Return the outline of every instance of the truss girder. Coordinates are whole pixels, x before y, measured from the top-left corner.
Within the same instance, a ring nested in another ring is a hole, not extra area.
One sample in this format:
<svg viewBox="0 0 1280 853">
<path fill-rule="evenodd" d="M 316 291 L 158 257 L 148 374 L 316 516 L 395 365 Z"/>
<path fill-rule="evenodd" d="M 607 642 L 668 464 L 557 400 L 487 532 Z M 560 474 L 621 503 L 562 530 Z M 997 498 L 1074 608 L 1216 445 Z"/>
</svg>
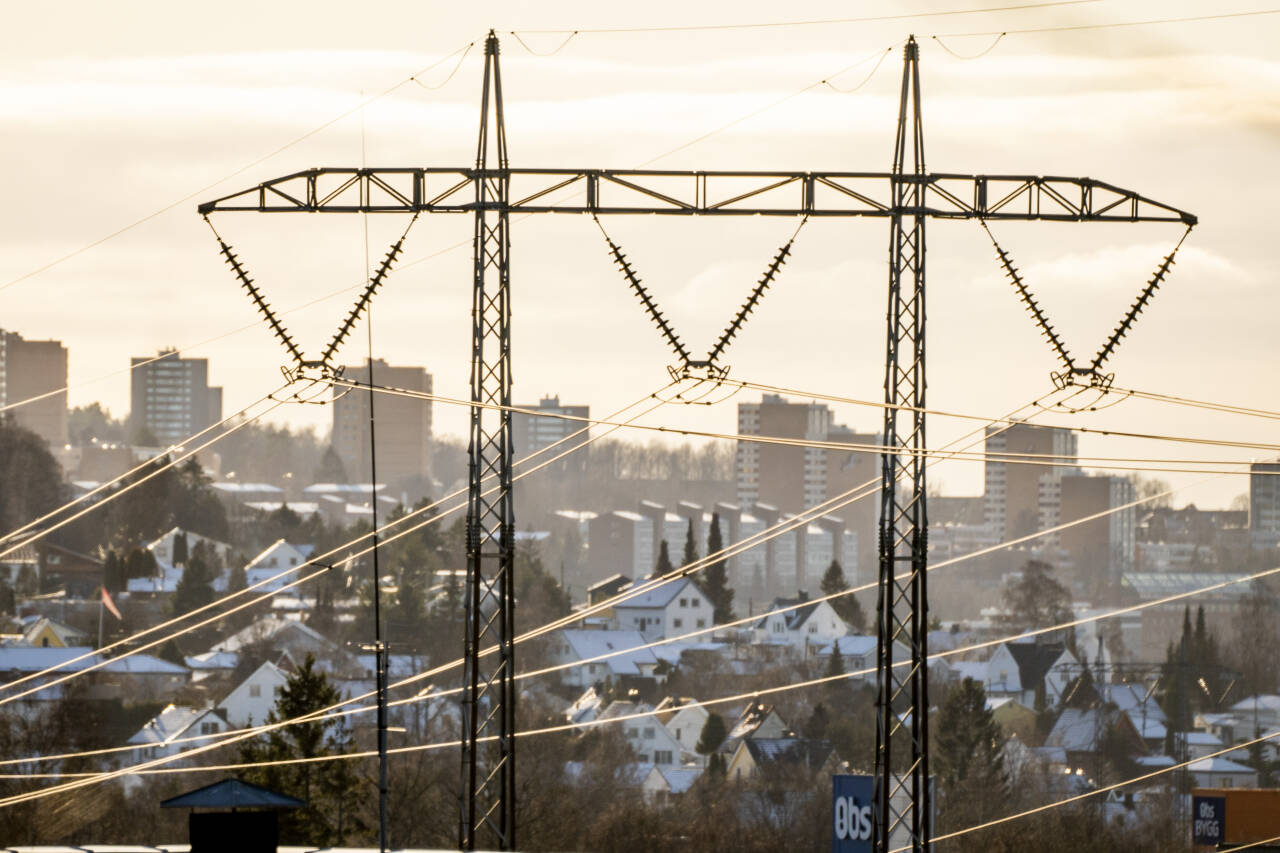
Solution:
<svg viewBox="0 0 1280 853">
<path fill-rule="evenodd" d="M 1195 224 L 1194 215 L 1121 187 L 1084 177 L 926 173 L 901 176 L 879 172 L 798 172 L 410 167 L 394 168 L 333 168 L 312 169 L 287 175 L 200 206 L 201 213 L 220 211 L 370 213 L 468 213 L 498 203 L 492 188 L 507 181 L 510 194 L 504 208 L 516 214 L 541 213 L 854 217 L 890 218 L 902 212 L 947 219 L 1099 221 L 1172 221 Z M 916 186 L 907 212 L 894 201 L 895 187 L 902 182 Z M 483 200 L 468 191 L 481 182 L 491 189 Z"/>
</svg>

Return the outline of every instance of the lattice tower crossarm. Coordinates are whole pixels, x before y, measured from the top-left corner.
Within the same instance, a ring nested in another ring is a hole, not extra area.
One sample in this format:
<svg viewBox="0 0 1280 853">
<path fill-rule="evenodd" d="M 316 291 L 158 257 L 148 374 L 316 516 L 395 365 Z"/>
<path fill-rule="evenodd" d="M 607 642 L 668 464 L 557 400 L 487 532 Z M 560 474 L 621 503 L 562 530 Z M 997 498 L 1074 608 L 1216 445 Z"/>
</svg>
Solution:
<svg viewBox="0 0 1280 853">
<path fill-rule="evenodd" d="M 925 368 L 925 274 L 924 151 L 921 121 L 917 44 L 912 37 L 906 46 L 893 167 L 893 213 L 890 219 L 888 310 L 885 371 L 884 445 L 890 449 L 882 455 L 878 596 L 876 786 L 874 847 L 880 853 L 903 846 L 917 853 L 927 851 L 930 807 L 928 748 L 927 636 L 927 517 L 925 501 Z M 899 660 L 899 650 L 906 650 L 905 660 Z"/>
<path fill-rule="evenodd" d="M 514 565 L 514 511 L 512 485 L 510 240 L 509 229 L 509 178 L 497 36 L 491 31 L 486 41 L 482 109 L 474 182 L 474 272 L 472 318 L 471 400 L 469 440 L 469 491 L 466 531 L 467 563 L 459 834 L 460 850 L 516 848 L 515 804 Z M 480 653 L 491 645 L 497 650 L 487 656 Z M 496 488 L 484 482 L 495 477 Z"/>
</svg>

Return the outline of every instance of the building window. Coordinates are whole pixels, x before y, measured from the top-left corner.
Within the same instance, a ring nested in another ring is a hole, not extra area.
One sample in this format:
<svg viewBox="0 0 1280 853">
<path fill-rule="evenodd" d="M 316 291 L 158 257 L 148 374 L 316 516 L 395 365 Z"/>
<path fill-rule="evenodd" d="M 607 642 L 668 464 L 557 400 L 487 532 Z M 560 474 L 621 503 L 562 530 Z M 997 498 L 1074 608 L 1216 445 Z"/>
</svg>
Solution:
<svg viewBox="0 0 1280 853">
<path fill-rule="evenodd" d="M 219 730 L 217 724 L 213 722 L 201 722 L 200 733 L 203 735 L 216 734 Z"/>
<path fill-rule="evenodd" d="M 655 736 L 655 729 L 652 727 L 647 727 L 643 729 L 643 739 L 653 739 Z"/>
<path fill-rule="evenodd" d="M 684 608 L 688 606 L 688 598 L 681 598 L 679 601 L 679 606 Z"/>
<path fill-rule="evenodd" d="M 672 624 L 674 628 L 678 629 L 682 627 L 682 619 L 677 618 L 673 620 Z"/>
<path fill-rule="evenodd" d="M 669 764 L 673 763 L 672 751 L 668 750 L 656 750 L 654 754 L 654 764 Z"/>
<path fill-rule="evenodd" d="M 700 606 L 700 600 L 697 598 L 691 598 L 690 601 L 692 607 L 696 607 Z"/>
<path fill-rule="evenodd" d="M 817 624 L 810 624 L 808 628 L 808 634 L 817 634 Z"/>
<path fill-rule="evenodd" d="M 249 696 L 252 698 L 257 698 L 261 696 L 261 685 L 257 684 L 250 684 L 249 687 Z"/>
<path fill-rule="evenodd" d="M 706 627 L 705 622 L 707 621 L 701 618 L 696 620 L 696 628 L 702 628 Z"/>
</svg>

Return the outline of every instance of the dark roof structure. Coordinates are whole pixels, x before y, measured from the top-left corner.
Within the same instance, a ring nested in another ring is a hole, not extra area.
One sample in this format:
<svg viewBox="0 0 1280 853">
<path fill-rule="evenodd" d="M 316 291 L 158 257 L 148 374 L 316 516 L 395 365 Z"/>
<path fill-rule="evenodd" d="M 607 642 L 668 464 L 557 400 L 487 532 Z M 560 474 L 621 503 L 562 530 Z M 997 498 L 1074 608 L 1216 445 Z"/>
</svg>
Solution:
<svg viewBox="0 0 1280 853">
<path fill-rule="evenodd" d="M 1065 651 L 1065 645 L 1061 643 L 1008 643 L 1007 647 L 1019 669 L 1019 678 L 1023 689 L 1033 689 L 1042 683 L 1049 670 Z"/>
<path fill-rule="evenodd" d="M 162 808 L 254 808 L 297 809 L 306 805 L 303 801 L 238 779 L 229 778 L 166 800 L 160 804 Z"/>
</svg>

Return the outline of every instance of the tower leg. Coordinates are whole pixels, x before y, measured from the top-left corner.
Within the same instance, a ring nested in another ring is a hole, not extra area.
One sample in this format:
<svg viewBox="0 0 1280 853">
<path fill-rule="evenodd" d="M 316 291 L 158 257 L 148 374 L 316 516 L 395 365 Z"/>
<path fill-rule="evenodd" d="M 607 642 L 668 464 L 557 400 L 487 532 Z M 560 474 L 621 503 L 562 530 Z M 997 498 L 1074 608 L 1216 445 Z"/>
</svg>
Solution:
<svg viewBox="0 0 1280 853">
<path fill-rule="evenodd" d="M 917 44 L 912 37 L 907 43 L 892 178 L 892 211 L 889 251 L 889 298 L 885 387 L 884 444 L 879 542 L 877 681 L 876 810 L 875 850 L 881 853 L 903 846 L 915 853 L 927 851 L 931 809 L 928 760 L 927 605 L 927 530 L 925 461 L 919 453 L 925 449 L 925 269 L 924 154 L 921 123 Z"/>
<path fill-rule="evenodd" d="M 509 409 L 484 409 L 481 405 L 511 406 L 509 251 L 509 174 L 504 125 L 498 39 L 491 31 L 486 41 L 483 98 L 475 180 L 476 203 L 474 241 L 473 336 L 469 446 L 469 494 L 466 527 L 467 572 L 464 682 L 461 709 L 461 767 L 459 848 L 515 849 L 515 725 L 513 576 L 514 550 L 514 512 L 512 488 L 512 429 Z M 481 659 L 482 650 L 495 645 L 498 651 Z"/>
</svg>

